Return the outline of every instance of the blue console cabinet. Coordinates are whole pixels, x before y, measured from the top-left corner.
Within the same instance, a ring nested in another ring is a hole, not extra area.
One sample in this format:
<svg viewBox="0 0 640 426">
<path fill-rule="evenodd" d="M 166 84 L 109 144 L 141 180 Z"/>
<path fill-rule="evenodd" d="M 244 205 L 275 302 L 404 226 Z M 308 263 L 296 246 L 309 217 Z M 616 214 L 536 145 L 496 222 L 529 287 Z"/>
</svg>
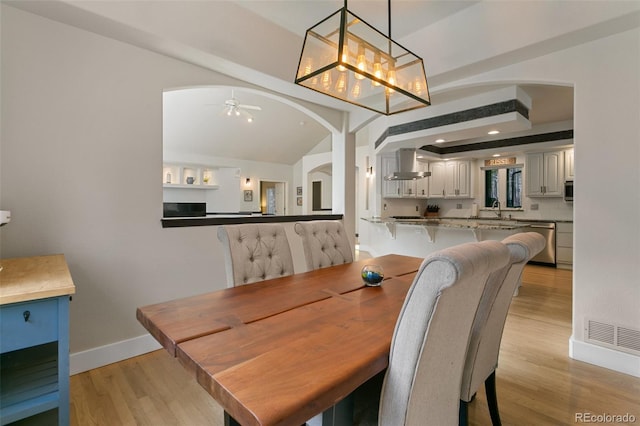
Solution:
<svg viewBox="0 0 640 426">
<path fill-rule="evenodd" d="M 3 425 L 54 409 L 58 409 L 58 425 L 69 425 L 69 307 L 70 297 L 75 291 L 63 254 L 26 258 L 2 259 L 0 275 L 0 424 Z"/>
</svg>

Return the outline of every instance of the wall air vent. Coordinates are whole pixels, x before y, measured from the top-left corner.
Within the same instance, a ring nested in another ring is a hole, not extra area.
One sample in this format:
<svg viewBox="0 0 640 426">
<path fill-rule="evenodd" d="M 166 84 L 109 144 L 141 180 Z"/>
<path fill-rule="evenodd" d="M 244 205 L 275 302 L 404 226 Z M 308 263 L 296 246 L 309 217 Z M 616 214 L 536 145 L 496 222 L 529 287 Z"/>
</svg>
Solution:
<svg viewBox="0 0 640 426">
<path fill-rule="evenodd" d="M 593 343 L 598 345 L 633 353 L 640 354 L 640 330 L 631 329 L 631 328 L 602 322 L 589 319 L 585 320 L 586 341 Z"/>
</svg>

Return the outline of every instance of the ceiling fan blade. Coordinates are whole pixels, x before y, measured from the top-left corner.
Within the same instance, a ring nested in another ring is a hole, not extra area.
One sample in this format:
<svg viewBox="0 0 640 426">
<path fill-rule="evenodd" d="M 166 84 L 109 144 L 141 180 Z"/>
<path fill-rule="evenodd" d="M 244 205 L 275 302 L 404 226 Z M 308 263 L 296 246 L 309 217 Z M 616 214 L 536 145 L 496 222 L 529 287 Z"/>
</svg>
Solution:
<svg viewBox="0 0 640 426">
<path fill-rule="evenodd" d="M 259 106 L 251 105 L 247 105 L 241 104 L 237 106 L 240 108 L 242 108 L 250 110 L 255 110 L 259 111 L 263 109 Z"/>
</svg>

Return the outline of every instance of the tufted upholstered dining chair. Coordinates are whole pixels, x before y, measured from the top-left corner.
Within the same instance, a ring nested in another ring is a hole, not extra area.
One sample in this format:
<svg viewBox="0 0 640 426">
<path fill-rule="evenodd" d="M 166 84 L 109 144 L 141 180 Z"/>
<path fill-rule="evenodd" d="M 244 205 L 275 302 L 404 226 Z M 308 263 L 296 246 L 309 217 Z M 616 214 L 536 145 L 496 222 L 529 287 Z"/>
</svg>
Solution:
<svg viewBox="0 0 640 426">
<path fill-rule="evenodd" d="M 283 226 L 278 224 L 240 224 L 236 225 L 223 225 L 218 227 L 218 237 L 224 247 L 225 266 L 227 278 L 227 287 L 233 287 L 293 274 L 294 270 L 290 246 Z"/>
<path fill-rule="evenodd" d="M 429 426 L 453 425 L 458 421 L 460 385 L 471 328 L 485 284 L 490 274 L 506 265 L 509 259 L 509 253 L 505 245 L 497 241 L 485 241 L 477 243 L 467 243 L 438 251 L 427 257 L 421 265 L 407 294 L 396 324 L 391 344 L 389 363 L 382 386 L 377 424 L 385 426 L 410 425 Z"/>
<path fill-rule="evenodd" d="M 493 426 L 501 425 L 498 409 L 495 382 L 495 371 L 497 367 L 502 335 L 512 297 L 521 280 L 522 271 L 527 262 L 544 248 L 547 240 L 538 233 L 529 232 L 511 235 L 502 241 L 507 247 L 510 253 L 510 261 L 504 269 L 491 275 L 483 294 L 475 317 L 469 344 L 461 386 L 459 422 L 460 426 L 468 424 L 467 404 L 471 400 L 483 382 L 485 385 L 486 395 Z"/>
<path fill-rule="evenodd" d="M 300 236 L 302 240 L 306 263 L 308 270 L 313 270 L 340 264 L 349 263 L 353 262 L 353 249 L 343 225 L 340 221 L 318 220 L 319 221 L 297 222 L 294 228 L 296 233 Z"/>
</svg>

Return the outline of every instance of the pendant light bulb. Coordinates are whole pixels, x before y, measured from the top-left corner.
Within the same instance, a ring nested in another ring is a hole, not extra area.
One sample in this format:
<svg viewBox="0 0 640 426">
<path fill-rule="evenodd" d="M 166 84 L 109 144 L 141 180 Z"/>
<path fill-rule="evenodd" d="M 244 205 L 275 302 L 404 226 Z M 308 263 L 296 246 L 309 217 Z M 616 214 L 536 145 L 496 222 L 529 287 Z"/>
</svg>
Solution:
<svg viewBox="0 0 640 426">
<path fill-rule="evenodd" d="M 346 91 L 347 85 L 347 80 L 346 73 L 341 73 L 335 86 L 335 90 L 339 93 L 343 93 Z"/>
<path fill-rule="evenodd" d="M 312 70 L 313 70 L 312 61 L 311 59 L 308 59 L 306 62 L 304 69 L 304 75 L 308 75 L 311 74 Z"/>
<path fill-rule="evenodd" d="M 363 72 L 367 72 L 367 66 L 366 62 L 365 49 L 363 45 L 359 45 L 356 65 L 359 70 Z M 366 77 L 358 73 L 355 73 L 355 77 L 360 80 L 364 79 Z"/>
<path fill-rule="evenodd" d="M 341 64 L 345 64 L 348 63 L 349 54 L 348 53 L 348 46 L 346 42 L 343 46 L 343 48 L 341 58 Z M 346 69 L 343 65 L 339 65 L 337 68 L 340 72 L 344 72 Z"/>
<path fill-rule="evenodd" d="M 391 68 L 390 68 L 387 74 L 387 81 L 390 85 L 395 86 L 396 86 L 396 74 L 395 69 Z M 395 92 L 396 91 L 390 88 L 387 88 L 387 92 L 391 94 Z"/>
<path fill-rule="evenodd" d="M 322 84 L 325 89 L 329 89 L 332 83 L 331 71 L 325 71 L 322 75 L 321 82 L 322 80 Z"/>
<path fill-rule="evenodd" d="M 353 87 L 351 91 L 351 97 L 354 99 L 356 99 L 360 97 L 361 91 L 361 84 L 358 80 L 355 85 Z"/>
<path fill-rule="evenodd" d="M 374 56 L 373 71 L 374 76 L 379 79 L 383 79 L 384 77 L 381 61 L 380 53 L 376 53 Z M 374 86 L 380 86 L 380 83 L 374 80 L 372 80 L 373 87 Z"/>
</svg>

